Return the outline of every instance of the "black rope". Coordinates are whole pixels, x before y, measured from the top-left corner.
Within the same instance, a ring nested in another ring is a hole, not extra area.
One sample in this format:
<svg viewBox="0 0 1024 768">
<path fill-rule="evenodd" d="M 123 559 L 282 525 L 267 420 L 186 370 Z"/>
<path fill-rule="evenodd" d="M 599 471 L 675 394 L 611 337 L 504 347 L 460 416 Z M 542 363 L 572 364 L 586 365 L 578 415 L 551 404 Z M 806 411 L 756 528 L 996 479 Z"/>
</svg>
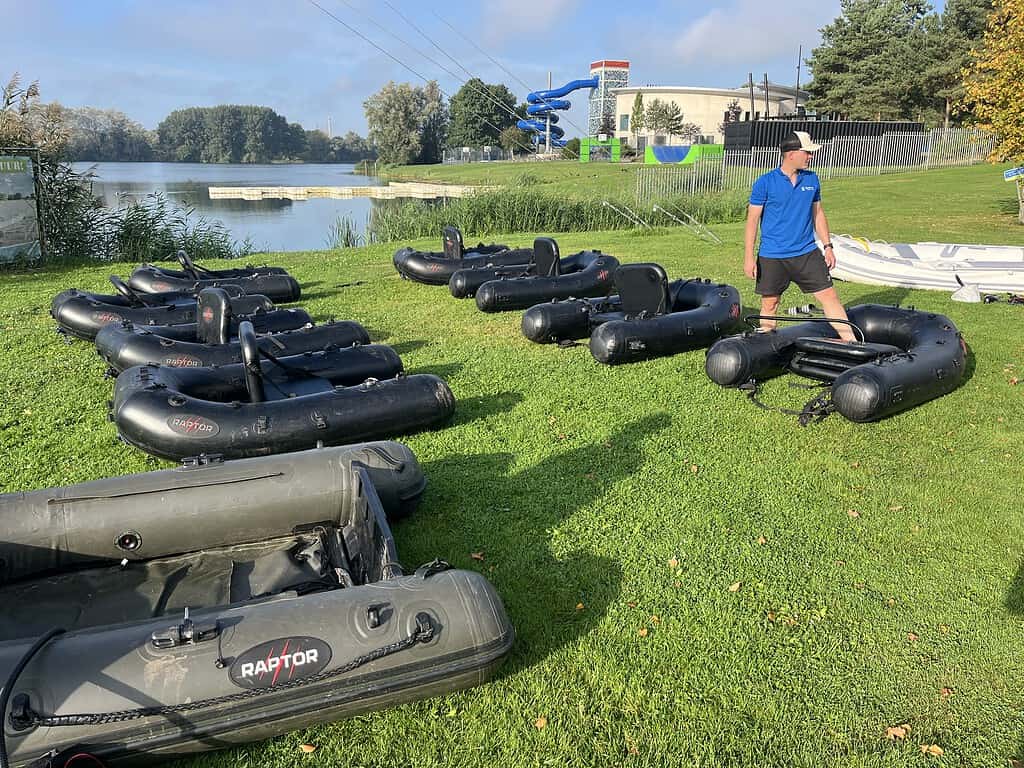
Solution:
<svg viewBox="0 0 1024 768">
<path fill-rule="evenodd" d="M 62 628 L 54 628 L 36 640 L 33 644 L 22 656 L 15 665 L 8 676 L 0 695 L 0 768 L 9 768 L 10 763 L 6 747 L 6 722 L 4 722 L 10 697 L 19 677 L 32 658 L 47 644 L 53 639 L 66 631 Z"/>
<path fill-rule="evenodd" d="M 31 727 L 41 726 L 48 727 L 99 725 L 122 722 L 156 716 L 188 712 L 219 705 L 252 699 L 266 694 L 295 688 L 331 679 L 352 671 L 361 666 L 412 647 L 417 644 L 430 642 L 435 634 L 435 627 L 429 616 L 423 612 L 416 616 L 417 626 L 413 633 L 402 639 L 357 657 L 340 667 L 305 678 L 289 681 L 269 688 L 256 688 L 228 695 L 173 705 L 148 707 L 101 713 L 54 715 L 42 715 L 28 707 L 18 718 L 17 725 Z"/>
<path fill-rule="evenodd" d="M 780 413 L 797 417 L 800 426 L 805 427 L 812 423 L 819 423 L 837 409 L 831 398 L 831 383 L 825 383 L 809 385 L 790 385 L 796 388 L 815 389 L 821 387 L 828 387 L 828 390 L 819 394 L 810 400 L 799 410 L 767 405 L 759 399 L 760 385 L 756 380 L 752 379 L 738 387 L 740 391 L 745 392 L 750 402 L 765 411 Z"/>
</svg>

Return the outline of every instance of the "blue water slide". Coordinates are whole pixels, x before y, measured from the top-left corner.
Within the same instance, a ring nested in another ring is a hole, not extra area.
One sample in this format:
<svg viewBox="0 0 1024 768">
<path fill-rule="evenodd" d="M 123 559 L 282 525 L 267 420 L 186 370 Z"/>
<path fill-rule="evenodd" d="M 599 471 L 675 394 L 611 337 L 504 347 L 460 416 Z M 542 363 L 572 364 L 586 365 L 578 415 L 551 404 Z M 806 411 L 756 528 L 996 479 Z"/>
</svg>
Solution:
<svg viewBox="0 0 1024 768">
<path fill-rule="evenodd" d="M 537 91 L 527 94 L 527 113 L 531 116 L 541 116 L 545 119 L 519 120 L 516 125 L 521 130 L 534 132 L 534 143 L 543 143 L 544 137 L 548 130 L 547 120 L 550 118 L 551 146 L 563 147 L 567 142 L 561 138 L 565 135 L 564 129 L 556 125 L 558 118 L 556 111 L 571 109 L 571 102 L 562 98 L 573 91 L 586 88 L 591 89 L 598 87 L 600 78 L 596 77 L 588 79 L 573 80 L 558 88 Z"/>
</svg>

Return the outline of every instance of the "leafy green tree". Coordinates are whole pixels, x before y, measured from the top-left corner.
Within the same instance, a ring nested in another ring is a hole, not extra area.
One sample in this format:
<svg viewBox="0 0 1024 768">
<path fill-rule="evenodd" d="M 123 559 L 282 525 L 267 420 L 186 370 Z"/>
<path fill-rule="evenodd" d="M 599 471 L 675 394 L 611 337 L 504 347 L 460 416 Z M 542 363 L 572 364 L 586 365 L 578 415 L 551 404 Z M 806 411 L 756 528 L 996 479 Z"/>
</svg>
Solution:
<svg viewBox="0 0 1024 768">
<path fill-rule="evenodd" d="M 743 111 L 738 99 L 733 99 L 729 104 L 725 113 L 723 122 L 719 126 L 719 132 L 724 135 L 726 130 L 726 126 L 731 123 L 738 122 Z"/>
<path fill-rule="evenodd" d="M 531 134 L 518 128 L 517 126 L 513 124 L 503 129 L 499 137 L 499 145 L 507 151 L 519 154 L 526 154 L 531 152 Z"/>
<path fill-rule="evenodd" d="M 579 158 L 580 154 L 581 142 L 579 138 L 573 138 L 568 140 L 566 144 L 561 151 L 561 157 L 565 159 L 575 160 Z"/>
<path fill-rule="evenodd" d="M 515 123 L 517 118 L 513 115 L 516 104 L 515 97 L 504 84 L 487 84 L 478 78 L 471 78 L 451 97 L 449 107 L 451 122 L 447 145 L 453 147 L 491 145 L 498 144 L 501 131 Z"/>
<path fill-rule="evenodd" d="M 306 148 L 302 159 L 309 162 L 328 162 L 331 158 L 331 141 L 327 134 L 319 130 L 305 130 Z"/>
<path fill-rule="evenodd" d="M 637 138 L 640 132 L 646 127 L 644 102 L 642 92 L 638 91 L 634 99 L 630 119 L 630 129 L 634 138 L 634 147 L 638 142 Z"/>
<path fill-rule="evenodd" d="M 925 40 L 920 50 L 923 58 L 922 81 L 924 108 L 937 117 L 941 117 L 945 125 L 949 124 L 954 104 L 959 103 L 964 97 L 964 73 L 973 63 L 973 54 L 981 45 L 985 30 L 986 21 L 993 8 L 993 0 L 948 0 L 941 16 L 933 14 L 925 19 Z"/>
<path fill-rule="evenodd" d="M 342 137 L 335 137 L 331 138 L 332 159 L 337 162 L 356 162 L 361 160 L 375 158 L 376 154 L 368 141 L 353 131 L 349 131 Z"/>
<path fill-rule="evenodd" d="M 382 89 L 367 99 L 363 105 L 369 131 L 368 136 L 375 146 L 382 161 L 393 164 L 410 164 L 419 157 L 422 151 L 422 130 L 424 100 L 422 90 L 407 83 L 398 84 L 389 81 Z"/>
<path fill-rule="evenodd" d="M 421 121 L 420 152 L 417 162 L 425 164 L 441 163 L 450 123 L 449 112 L 442 93 L 436 81 L 430 81 L 421 90 Z"/>
<path fill-rule="evenodd" d="M 967 75 L 964 94 L 965 107 L 969 108 L 980 125 L 994 132 L 998 139 L 991 159 L 999 161 L 1024 161 L 1024 111 L 1021 107 L 1021 85 L 1024 81 L 1024 8 L 1024 0 L 997 0 L 994 10 L 989 16 L 982 44 Z M 1024 223 L 1024 207 L 1020 218 Z"/>
<path fill-rule="evenodd" d="M 850 119 L 897 119 L 914 117 L 921 107 L 922 48 L 926 31 L 924 19 L 930 8 L 926 0 L 841 0 L 842 15 L 821 30 L 822 44 L 813 50 L 808 62 L 814 78 L 807 88 L 812 95 L 807 105 L 820 112 L 837 113 Z"/>
<path fill-rule="evenodd" d="M 82 108 L 63 108 L 63 123 L 68 135 L 67 156 L 69 160 L 112 161 L 148 161 L 154 158 L 155 135 L 119 111 L 86 107 Z"/>
<path fill-rule="evenodd" d="M 157 127 L 158 142 L 161 155 L 165 160 L 183 162 L 199 162 L 206 142 L 206 124 L 203 108 L 188 108 L 173 111 Z"/>
</svg>

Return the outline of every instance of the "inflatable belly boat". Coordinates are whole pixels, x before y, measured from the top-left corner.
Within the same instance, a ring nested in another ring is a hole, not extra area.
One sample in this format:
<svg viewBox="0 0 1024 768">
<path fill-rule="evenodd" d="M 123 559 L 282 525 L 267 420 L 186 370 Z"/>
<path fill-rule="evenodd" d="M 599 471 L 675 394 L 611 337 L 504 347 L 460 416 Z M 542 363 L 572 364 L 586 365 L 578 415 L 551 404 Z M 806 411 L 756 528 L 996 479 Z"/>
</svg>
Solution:
<svg viewBox="0 0 1024 768">
<path fill-rule="evenodd" d="M 565 300 L 536 305 L 523 314 L 522 331 L 527 338 L 538 343 L 550 343 L 589 337 L 590 352 L 598 362 L 615 364 L 668 355 L 705 347 L 734 327 L 738 320 L 741 306 L 738 291 L 732 286 L 698 279 L 669 281 L 662 267 L 656 264 L 626 264 L 615 270 L 614 281 L 619 294 L 603 298 Z"/>
<path fill-rule="evenodd" d="M 278 271 L 219 277 L 205 275 L 195 269 L 195 265 L 188 261 L 193 266 L 190 272 L 187 268 L 181 277 L 172 276 L 165 271 L 150 265 L 143 265 L 135 269 L 129 278 L 128 285 L 133 289 L 141 293 L 158 293 L 171 290 L 189 291 L 195 293 L 204 288 L 233 286 L 241 290 L 243 294 L 258 294 L 267 296 L 274 301 L 284 303 L 297 301 L 301 295 L 301 288 L 295 279 L 282 270 Z M 199 276 L 193 278 L 193 273 Z"/>
<path fill-rule="evenodd" d="M 134 270 L 128 282 L 135 289 L 149 293 L 188 288 L 201 280 L 218 280 L 270 275 L 287 275 L 285 268 L 262 265 L 258 266 L 248 265 L 244 267 L 215 270 L 206 268 L 194 262 L 184 250 L 178 250 L 176 257 L 182 269 L 178 270 L 165 268 L 152 264 L 143 264 Z"/>
<path fill-rule="evenodd" d="M 127 369 L 117 376 L 111 415 L 123 440 L 153 455 L 176 460 L 199 454 L 221 454 L 228 459 L 301 450 L 319 444 L 334 445 L 393 436 L 434 426 L 448 419 L 454 411 L 455 399 L 444 380 L 429 374 L 398 376 L 402 365 L 391 348 L 372 345 L 330 350 L 283 358 L 269 358 L 262 352 L 250 323 L 242 322 L 239 332 L 243 363 L 203 368 L 145 365 Z"/>
<path fill-rule="evenodd" d="M 259 319 L 257 343 L 264 356 L 282 357 L 358 344 L 369 344 L 370 339 L 366 329 L 354 321 L 334 321 L 315 326 L 306 311 L 296 309 L 277 310 L 262 316 L 236 317 L 233 313 L 231 303 L 223 289 L 205 289 L 200 293 L 197 323 L 175 326 L 138 326 L 128 322 L 107 325 L 100 329 L 94 341 L 99 354 L 116 373 L 133 366 L 151 363 L 176 367 L 202 367 L 240 363 L 242 356 L 238 334 L 240 321 Z"/>
<path fill-rule="evenodd" d="M 374 443 L 227 462 L 190 462 L 189 466 L 36 491 L 0 495 L 0 601 L 5 621 L 0 622 L 1 750 L 14 767 L 140 764 L 262 739 L 356 714 L 486 683 L 510 649 L 515 636 L 499 596 L 484 576 L 434 561 L 407 575 L 401 568 L 387 518 L 414 506 L 426 483 L 413 453 L 398 443 Z"/>
<path fill-rule="evenodd" d="M 530 249 L 510 249 L 505 245 L 494 244 L 488 245 L 480 244 L 469 250 L 465 249 L 461 231 L 452 225 L 443 229 L 442 252 L 421 252 L 408 247 L 397 250 L 392 258 L 395 268 L 403 278 L 430 285 L 447 285 L 453 273 L 458 270 L 489 266 L 524 265 L 530 260 L 531 253 Z"/>
<path fill-rule="evenodd" d="M 197 322 L 197 295 L 192 292 L 170 292 L 158 294 L 139 294 L 114 275 L 109 278 L 119 295 L 98 294 L 74 289 L 63 291 L 53 299 L 50 313 L 57 323 L 59 332 L 86 340 L 93 340 L 100 328 L 108 324 L 126 321 L 141 325 L 177 325 Z M 244 295 L 240 288 L 228 286 L 224 289 L 230 299 L 233 315 L 252 315 L 269 312 L 275 309 L 273 302 L 264 295 Z"/>
<path fill-rule="evenodd" d="M 526 268 L 518 270 L 494 270 L 490 277 L 487 269 L 455 272 L 450 281 L 450 290 L 455 297 L 475 295 L 477 307 L 484 312 L 496 312 L 525 309 L 546 300 L 606 296 L 613 290 L 613 274 L 620 264 L 614 257 L 595 251 L 585 251 L 560 259 L 557 243 L 552 238 L 538 238 L 534 244 L 532 261 Z"/>
<path fill-rule="evenodd" d="M 766 332 L 751 332 L 720 340 L 708 350 L 705 366 L 709 378 L 725 387 L 744 387 L 756 404 L 757 381 L 788 370 L 829 384 L 828 391 L 797 413 L 802 423 L 835 410 L 855 423 L 875 421 L 947 394 L 958 387 L 964 375 L 966 347 L 956 326 L 946 316 L 907 308 L 869 304 L 847 310 L 858 342 L 842 342 L 827 320 L 801 323 Z"/>
</svg>

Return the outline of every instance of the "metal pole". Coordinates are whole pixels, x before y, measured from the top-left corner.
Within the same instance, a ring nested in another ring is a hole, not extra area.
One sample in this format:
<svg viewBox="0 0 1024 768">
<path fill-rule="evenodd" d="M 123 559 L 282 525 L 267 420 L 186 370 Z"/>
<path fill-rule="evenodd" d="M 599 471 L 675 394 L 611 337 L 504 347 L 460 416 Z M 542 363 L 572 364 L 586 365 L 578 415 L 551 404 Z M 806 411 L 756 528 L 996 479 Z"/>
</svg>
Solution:
<svg viewBox="0 0 1024 768">
<path fill-rule="evenodd" d="M 769 88 L 769 84 L 768 77 L 767 73 L 764 73 L 764 80 L 765 102 L 765 116 L 767 119 L 770 115 Z"/>
<path fill-rule="evenodd" d="M 751 120 L 755 120 L 754 84 L 752 76 L 752 71 L 748 75 L 749 94 L 750 102 L 750 110 L 749 115 Z"/>
<path fill-rule="evenodd" d="M 796 86 L 797 94 L 794 95 L 795 101 L 795 106 L 799 106 L 798 101 L 799 98 L 798 93 L 800 89 L 800 82 L 802 59 L 802 43 L 799 47 L 798 56 Z"/>
</svg>

